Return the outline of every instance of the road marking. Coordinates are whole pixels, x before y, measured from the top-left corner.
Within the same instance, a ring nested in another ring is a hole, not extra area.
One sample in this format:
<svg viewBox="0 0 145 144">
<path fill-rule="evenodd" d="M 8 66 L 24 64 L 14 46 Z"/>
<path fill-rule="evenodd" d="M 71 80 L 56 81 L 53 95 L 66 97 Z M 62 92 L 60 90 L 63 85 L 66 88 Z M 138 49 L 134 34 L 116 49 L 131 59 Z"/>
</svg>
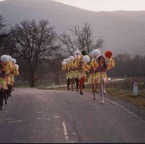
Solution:
<svg viewBox="0 0 145 144">
<path fill-rule="evenodd" d="M 37 120 L 41 120 L 43 118 L 36 118 Z"/>
<path fill-rule="evenodd" d="M 23 121 L 21 120 L 14 120 L 16 121 L 7 122 L 10 123 L 18 123 Z"/>
<path fill-rule="evenodd" d="M 5 120 L 9 121 L 14 120 L 16 119 L 14 118 L 5 118 Z"/>
<path fill-rule="evenodd" d="M 145 122 L 144 120 L 143 120 L 138 116 L 132 112 L 126 109 L 126 108 L 119 104 L 113 101 L 108 99 L 107 97 L 106 99 L 107 101 L 118 107 L 129 114 L 133 117 L 137 118 L 138 119 L 143 122 Z"/>
<path fill-rule="evenodd" d="M 69 142 L 68 131 L 67 130 L 66 123 L 63 121 L 62 123 L 64 135 L 67 142 Z"/>
<path fill-rule="evenodd" d="M 52 117 L 56 118 L 60 118 L 60 116 L 56 116 L 58 115 Z"/>
</svg>

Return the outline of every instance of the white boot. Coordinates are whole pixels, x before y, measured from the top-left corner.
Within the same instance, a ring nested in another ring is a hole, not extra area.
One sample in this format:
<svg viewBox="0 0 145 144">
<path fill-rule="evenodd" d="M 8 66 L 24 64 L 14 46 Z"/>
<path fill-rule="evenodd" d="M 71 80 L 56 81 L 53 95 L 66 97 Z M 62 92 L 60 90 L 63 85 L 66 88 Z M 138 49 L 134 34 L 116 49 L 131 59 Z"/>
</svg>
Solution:
<svg viewBox="0 0 145 144">
<path fill-rule="evenodd" d="M 105 96 L 106 94 L 106 90 L 104 88 L 103 93 Z"/>
<path fill-rule="evenodd" d="M 102 99 L 100 103 L 103 104 L 104 104 L 104 95 L 102 93 L 101 99 Z"/>
</svg>

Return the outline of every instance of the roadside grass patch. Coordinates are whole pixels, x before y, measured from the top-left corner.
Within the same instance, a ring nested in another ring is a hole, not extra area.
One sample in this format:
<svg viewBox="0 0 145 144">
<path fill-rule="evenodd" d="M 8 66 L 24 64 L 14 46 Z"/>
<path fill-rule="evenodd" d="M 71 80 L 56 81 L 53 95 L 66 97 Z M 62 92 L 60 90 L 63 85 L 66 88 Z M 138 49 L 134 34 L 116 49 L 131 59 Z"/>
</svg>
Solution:
<svg viewBox="0 0 145 144">
<path fill-rule="evenodd" d="M 108 94 L 112 96 L 118 97 L 127 101 L 130 103 L 134 104 L 140 107 L 144 107 L 145 109 L 145 90 L 139 90 L 138 92 L 138 96 L 133 96 L 133 90 L 124 90 L 120 88 L 108 88 L 106 89 L 107 93 Z"/>
</svg>

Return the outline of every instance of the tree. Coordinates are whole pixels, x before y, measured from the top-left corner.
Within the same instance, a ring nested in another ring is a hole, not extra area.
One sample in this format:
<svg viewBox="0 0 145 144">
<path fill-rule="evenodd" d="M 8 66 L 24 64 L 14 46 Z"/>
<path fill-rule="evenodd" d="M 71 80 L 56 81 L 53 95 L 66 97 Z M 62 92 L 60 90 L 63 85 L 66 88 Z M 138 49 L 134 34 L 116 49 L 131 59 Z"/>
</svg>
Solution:
<svg viewBox="0 0 145 144">
<path fill-rule="evenodd" d="M 39 71 L 41 63 L 46 60 L 51 59 L 59 49 L 59 47 L 60 46 L 56 45 L 57 36 L 56 38 L 56 31 L 55 33 L 54 28 L 48 25 L 49 24 L 47 20 L 42 20 L 38 22 L 37 22 L 34 20 L 31 21 L 25 20 L 18 24 L 14 26 L 16 27 L 11 27 L 10 34 L 8 41 L 9 41 L 6 46 L 10 53 L 17 56 L 19 58 L 25 69 L 27 69 L 28 73 L 27 79 L 28 79 L 30 87 L 34 87 L 35 85 L 35 76 L 37 71 Z"/>
<path fill-rule="evenodd" d="M 1 47 L 2 47 L 2 43 L 4 39 L 5 38 L 9 35 L 4 32 L 4 27 L 5 29 L 6 25 L 4 18 L 0 15 L 0 50 L 2 54 L 3 52 L 2 51 L 3 49 Z"/>
<path fill-rule="evenodd" d="M 57 57 L 53 59 L 48 62 L 49 66 L 50 66 L 53 73 L 54 75 L 55 73 L 55 81 L 58 86 L 60 83 L 60 78 L 62 74 L 61 65 L 61 63 L 64 58 L 61 54 L 57 54 Z"/>
<path fill-rule="evenodd" d="M 97 42 L 94 42 L 93 35 L 92 33 L 90 24 L 88 24 L 86 23 L 81 29 L 80 26 L 75 26 L 71 29 L 70 30 L 71 34 L 75 37 L 73 39 L 68 33 L 67 35 L 64 31 L 63 34 L 60 34 L 59 39 L 61 42 L 65 47 L 65 53 L 71 54 L 72 55 L 75 50 L 78 49 L 82 51 L 83 50 L 88 51 L 86 52 L 91 53 L 89 52 L 96 48 L 102 48 L 103 46 L 104 41 L 103 38 L 100 38 L 95 41 Z"/>
<path fill-rule="evenodd" d="M 4 30 L 3 29 L 6 25 L 3 17 L 0 15 L 0 31 Z"/>
</svg>

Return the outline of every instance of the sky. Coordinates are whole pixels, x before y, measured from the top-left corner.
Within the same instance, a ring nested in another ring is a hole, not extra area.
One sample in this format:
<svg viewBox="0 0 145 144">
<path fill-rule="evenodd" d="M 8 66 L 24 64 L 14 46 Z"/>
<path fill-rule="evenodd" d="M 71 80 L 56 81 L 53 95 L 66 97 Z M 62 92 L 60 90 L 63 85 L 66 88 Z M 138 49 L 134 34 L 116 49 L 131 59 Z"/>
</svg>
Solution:
<svg viewBox="0 0 145 144">
<path fill-rule="evenodd" d="M 122 10 L 126 10 L 141 11 L 145 11 L 145 0 L 54 0 L 52 1 L 62 2 L 62 3 L 77 7 L 88 10 L 95 11 L 109 11 Z M 0 0 L 0 1 L 4 1 L 5 0 Z"/>
<path fill-rule="evenodd" d="M 80 8 L 89 10 L 94 11 L 107 11 L 124 10 L 128 10 L 139 11 L 143 11 L 141 10 L 145 11 L 145 0 L 53 0 L 55 1 L 64 3 L 70 5 L 75 6 Z"/>
</svg>

